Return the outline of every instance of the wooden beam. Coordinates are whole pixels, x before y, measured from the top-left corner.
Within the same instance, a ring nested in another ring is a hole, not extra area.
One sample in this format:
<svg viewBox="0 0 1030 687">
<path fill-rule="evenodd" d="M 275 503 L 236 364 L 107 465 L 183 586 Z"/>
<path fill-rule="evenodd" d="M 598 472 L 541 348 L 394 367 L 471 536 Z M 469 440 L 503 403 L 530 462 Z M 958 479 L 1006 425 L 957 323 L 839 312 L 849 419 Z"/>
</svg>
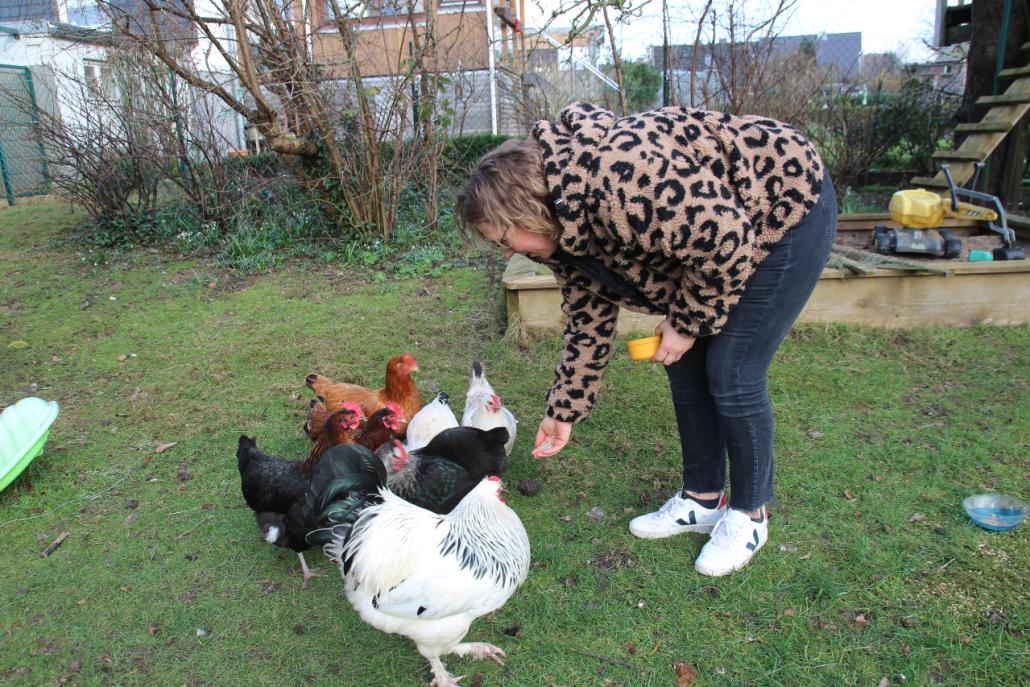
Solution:
<svg viewBox="0 0 1030 687">
<path fill-rule="evenodd" d="M 993 96 L 982 96 L 976 100 L 976 104 L 986 106 L 1015 105 L 1019 104 L 1030 103 L 1030 93 L 1020 93 L 1010 94 L 1006 93 L 1001 95 Z"/>
<path fill-rule="evenodd" d="M 996 120 L 984 121 L 972 123 L 961 123 L 955 126 L 955 132 L 976 133 L 1007 133 L 1011 128 L 1011 124 L 1005 121 Z"/>
<path fill-rule="evenodd" d="M 969 161 L 981 161 L 985 160 L 989 153 L 979 150 L 960 150 L 950 150 L 936 151 L 931 155 L 935 159 Z"/>
<path fill-rule="evenodd" d="M 1006 218 L 1009 225 L 1014 228 L 1030 229 L 1030 217 L 1009 213 Z"/>
<path fill-rule="evenodd" d="M 910 181 L 910 185 L 916 187 L 925 187 L 947 189 L 949 188 L 946 180 L 941 173 L 937 176 L 933 177 L 913 177 Z"/>
<path fill-rule="evenodd" d="M 998 73 L 998 76 L 1004 78 L 1017 78 L 1025 76 L 1030 76 L 1030 65 L 1027 66 L 1004 69 Z"/>
<path fill-rule="evenodd" d="M 825 268 L 813 294 L 798 320 L 804 322 L 844 322 L 875 326 L 969 325 L 981 323 L 1014 324 L 1030 322 L 1030 261 L 968 262 L 948 261 L 951 276 L 923 273 L 901 273 L 891 270 L 875 269 L 869 274 L 850 278 L 839 269 Z M 514 256 L 503 277 L 509 320 L 516 319 L 528 330 L 559 331 L 564 323 L 560 292 L 552 275 L 533 274 L 535 264 L 521 256 Z M 620 313 L 617 326 L 620 335 L 636 332 L 652 332 L 660 318 L 630 312 L 624 309 Z"/>
<path fill-rule="evenodd" d="M 889 213 L 863 213 L 859 214 L 838 214 L 838 231 L 871 231 L 875 225 L 885 225 L 893 227 L 901 226 L 893 221 Z M 975 231 L 978 227 L 977 223 L 969 219 L 955 218 L 943 218 L 941 228 L 946 228 Z"/>
</svg>

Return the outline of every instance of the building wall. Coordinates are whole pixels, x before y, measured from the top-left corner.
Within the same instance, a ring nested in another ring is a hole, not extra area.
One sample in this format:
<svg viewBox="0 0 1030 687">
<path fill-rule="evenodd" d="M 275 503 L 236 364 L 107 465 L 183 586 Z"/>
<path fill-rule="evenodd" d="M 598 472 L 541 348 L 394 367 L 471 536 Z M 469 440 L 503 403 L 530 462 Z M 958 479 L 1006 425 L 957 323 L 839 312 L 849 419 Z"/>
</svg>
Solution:
<svg viewBox="0 0 1030 687">
<path fill-rule="evenodd" d="M 452 136 L 492 132 L 491 100 L 488 69 L 447 73 L 448 81 L 439 96 L 448 100 L 455 111 L 449 131 Z M 497 71 L 497 106 L 498 134 L 516 136 L 525 135 L 526 128 L 520 118 L 518 101 L 521 91 L 520 81 L 515 75 L 504 71 Z M 397 88 L 404 87 L 402 78 L 397 76 L 374 76 L 363 79 L 364 86 L 373 91 L 371 102 L 380 112 L 385 112 Z M 341 98 L 348 97 L 344 94 L 352 87 L 349 81 L 341 81 L 336 84 L 341 90 Z"/>
<path fill-rule="evenodd" d="M 71 102 L 77 94 L 71 91 L 67 83 L 81 82 L 84 77 L 86 62 L 103 62 L 106 58 L 106 48 L 55 39 L 49 35 L 46 24 L 22 24 L 18 27 L 27 29 L 18 38 L 5 34 L 0 34 L 0 63 L 29 67 L 35 78 L 45 79 L 51 86 L 50 108 L 57 108 L 56 114 L 69 123 L 77 122 L 81 113 Z"/>
<path fill-rule="evenodd" d="M 435 17 L 439 71 L 453 71 L 459 69 L 480 69 L 488 67 L 488 38 L 484 9 L 469 8 L 463 12 L 441 13 Z M 362 24 L 358 32 L 356 51 L 363 76 L 382 76 L 399 74 L 404 60 L 410 59 L 409 44 L 412 40 L 410 28 L 405 22 L 406 17 L 384 17 L 374 22 Z M 313 38 L 315 59 L 326 65 L 333 76 L 343 77 L 347 75 L 347 59 L 343 44 L 335 26 L 329 25 L 319 29 Z"/>
</svg>

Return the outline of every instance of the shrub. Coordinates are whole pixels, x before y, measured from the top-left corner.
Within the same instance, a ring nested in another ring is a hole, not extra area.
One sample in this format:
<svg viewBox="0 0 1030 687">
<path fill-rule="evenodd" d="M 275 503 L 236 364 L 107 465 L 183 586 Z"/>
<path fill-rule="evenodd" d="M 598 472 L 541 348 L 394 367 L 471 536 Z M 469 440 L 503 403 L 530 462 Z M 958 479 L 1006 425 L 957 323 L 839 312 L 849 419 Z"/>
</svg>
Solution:
<svg viewBox="0 0 1030 687">
<path fill-rule="evenodd" d="M 461 184 L 471 172 L 479 158 L 496 147 L 501 143 L 512 137 L 504 135 L 480 134 L 473 134 L 450 138 L 440 159 L 441 174 L 446 181 L 453 184 Z"/>
</svg>

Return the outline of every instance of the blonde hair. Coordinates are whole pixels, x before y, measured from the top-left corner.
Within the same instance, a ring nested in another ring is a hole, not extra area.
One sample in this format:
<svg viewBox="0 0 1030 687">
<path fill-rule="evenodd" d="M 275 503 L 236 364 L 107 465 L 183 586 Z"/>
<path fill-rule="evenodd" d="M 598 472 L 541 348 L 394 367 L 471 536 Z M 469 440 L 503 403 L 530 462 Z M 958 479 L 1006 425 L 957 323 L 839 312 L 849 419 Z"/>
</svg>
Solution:
<svg viewBox="0 0 1030 687">
<path fill-rule="evenodd" d="M 505 232 L 517 228 L 554 238 L 558 235 L 559 226 L 551 210 L 541 148 L 536 142 L 511 139 L 504 142 L 481 158 L 462 191 L 456 195 L 455 214 L 459 227 L 467 234 L 479 223 L 486 222 Z"/>
</svg>

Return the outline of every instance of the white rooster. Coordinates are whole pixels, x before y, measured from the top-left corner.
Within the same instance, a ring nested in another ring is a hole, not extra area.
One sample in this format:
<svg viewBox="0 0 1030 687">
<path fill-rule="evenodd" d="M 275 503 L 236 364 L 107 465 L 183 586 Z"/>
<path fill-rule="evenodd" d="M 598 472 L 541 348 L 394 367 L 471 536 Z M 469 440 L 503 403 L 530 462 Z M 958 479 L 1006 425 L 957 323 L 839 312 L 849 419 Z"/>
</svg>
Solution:
<svg viewBox="0 0 1030 687">
<path fill-rule="evenodd" d="M 459 426 L 457 419 L 449 404 L 449 395 L 445 392 L 440 392 L 432 401 L 421 408 L 408 423 L 405 444 L 405 449 L 409 452 L 415 451 L 429 444 L 432 439 L 443 430 Z"/>
<path fill-rule="evenodd" d="M 448 673 L 440 657 L 449 654 L 492 660 L 502 665 L 503 650 L 487 643 L 462 643 L 474 619 L 501 608 L 527 577 L 531 550 L 526 532 L 517 514 L 506 505 L 500 495 L 502 484 L 498 476 L 485 477 L 450 513 L 440 516 L 403 500 L 385 488 L 380 491 L 384 502 L 364 509 L 348 535 L 338 535 L 324 547 L 326 554 L 339 565 L 345 580 L 347 598 L 364 621 L 385 632 L 405 635 L 414 641 L 419 652 L 428 659 L 433 675 L 432 687 L 457 687 L 459 678 Z"/>
<path fill-rule="evenodd" d="M 472 427 L 488 430 L 498 427 L 503 427 L 507 429 L 509 434 L 509 439 L 505 446 L 506 455 L 510 455 L 515 439 L 517 422 L 512 413 L 502 405 L 501 400 L 487 379 L 482 365 L 479 361 L 475 361 L 472 366 L 472 373 L 464 407 L 461 426 Z"/>
</svg>

